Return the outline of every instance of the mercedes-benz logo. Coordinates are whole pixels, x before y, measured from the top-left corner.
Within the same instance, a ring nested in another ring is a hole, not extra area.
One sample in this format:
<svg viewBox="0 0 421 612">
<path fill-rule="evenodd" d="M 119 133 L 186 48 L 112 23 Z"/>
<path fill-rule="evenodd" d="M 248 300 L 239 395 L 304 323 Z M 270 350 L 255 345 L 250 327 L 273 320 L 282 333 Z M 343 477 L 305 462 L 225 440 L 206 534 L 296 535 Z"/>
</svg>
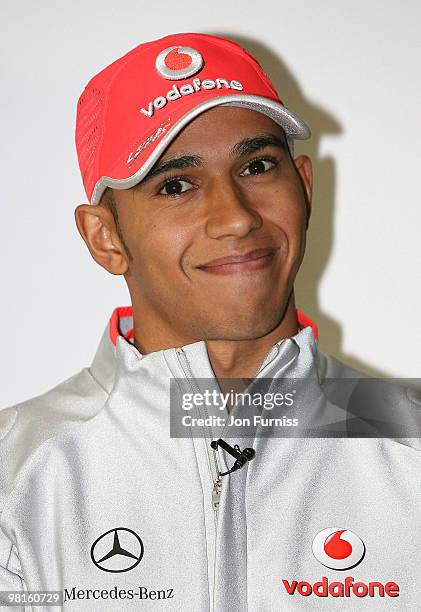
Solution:
<svg viewBox="0 0 421 612">
<path fill-rule="evenodd" d="M 131 529 L 121 527 L 109 530 L 103 534 L 92 544 L 91 551 L 91 558 L 93 562 L 99 569 L 109 572 L 117 573 L 129 571 L 138 565 L 142 558 L 144 553 L 144 547 L 141 538 Z"/>
</svg>

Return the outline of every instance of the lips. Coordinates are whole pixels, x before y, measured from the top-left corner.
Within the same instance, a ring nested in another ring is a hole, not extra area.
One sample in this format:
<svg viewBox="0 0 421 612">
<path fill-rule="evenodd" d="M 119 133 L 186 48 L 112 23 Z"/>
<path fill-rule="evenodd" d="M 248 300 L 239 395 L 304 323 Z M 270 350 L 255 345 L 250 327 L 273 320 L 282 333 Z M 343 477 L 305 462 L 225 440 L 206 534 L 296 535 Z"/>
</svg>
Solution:
<svg viewBox="0 0 421 612">
<path fill-rule="evenodd" d="M 207 272 L 222 273 L 231 273 L 264 268 L 271 262 L 276 251 L 276 249 L 272 247 L 268 248 L 261 248 L 250 251 L 244 254 L 232 255 L 212 260 L 204 264 L 197 266 L 197 268 Z"/>
</svg>

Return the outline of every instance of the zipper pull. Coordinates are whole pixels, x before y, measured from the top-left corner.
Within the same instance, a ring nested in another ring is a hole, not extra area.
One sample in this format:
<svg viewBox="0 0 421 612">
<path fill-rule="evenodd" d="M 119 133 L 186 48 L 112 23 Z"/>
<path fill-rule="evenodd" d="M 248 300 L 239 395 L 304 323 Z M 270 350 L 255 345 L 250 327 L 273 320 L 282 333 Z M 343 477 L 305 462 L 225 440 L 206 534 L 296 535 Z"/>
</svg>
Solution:
<svg viewBox="0 0 421 612">
<path fill-rule="evenodd" d="M 222 488 L 222 480 L 221 476 L 218 476 L 214 484 L 212 492 L 212 502 L 215 512 L 218 510 L 220 501 L 220 497 Z"/>
</svg>

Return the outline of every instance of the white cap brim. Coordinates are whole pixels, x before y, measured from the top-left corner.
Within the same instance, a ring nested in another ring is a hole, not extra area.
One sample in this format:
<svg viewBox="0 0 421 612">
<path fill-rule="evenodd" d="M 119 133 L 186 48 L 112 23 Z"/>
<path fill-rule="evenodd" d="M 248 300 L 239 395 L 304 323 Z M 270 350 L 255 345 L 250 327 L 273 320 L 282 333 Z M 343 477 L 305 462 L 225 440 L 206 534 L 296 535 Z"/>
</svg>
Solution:
<svg viewBox="0 0 421 612">
<path fill-rule="evenodd" d="M 129 178 L 120 179 L 104 176 L 97 181 L 93 193 L 91 203 L 98 204 L 104 192 L 107 187 L 119 190 L 132 188 L 145 177 L 168 146 L 181 130 L 198 115 L 209 109 L 219 105 L 224 105 L 245 108 L 259 112 L 268 116 L 276 123 L 282 127 L 285 133 L 292 156 L 293 154 L 293 140 L 297 139 L 301 140 L 308 139 L 311 135 L 310 129 L 305 122 L 283 105 L 270 99 L 259 96 L 246 94 L 234 94 L 236 95 L 218 96 L 208 100 L 198 105 L 189 111 L 166 132 L 162 139 L 151 152 L 145 163 Z"/>
</svg>

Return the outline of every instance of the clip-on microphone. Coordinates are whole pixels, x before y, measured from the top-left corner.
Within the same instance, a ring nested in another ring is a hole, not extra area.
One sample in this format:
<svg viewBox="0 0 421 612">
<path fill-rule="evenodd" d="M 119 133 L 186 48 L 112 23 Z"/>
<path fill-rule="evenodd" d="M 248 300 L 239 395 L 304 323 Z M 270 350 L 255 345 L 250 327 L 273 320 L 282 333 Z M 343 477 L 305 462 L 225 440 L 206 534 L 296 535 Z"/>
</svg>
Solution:
<svg viewBox="0 0 421 612">
<path fill-rule="evenodd" d="M 252 448 L 246 448 L 241 451 L 238 445 L 235 445 L 233 449 L 227 442 L 222 439 L 217 439 L 219 440 L 212 441 L 210 445 L 216 451 L 219 445 L 227 452 L 236 459 L 235 463 L 231 469 L 223 473 L 219 473 L 219 476 L 223 476 L 231 473 L 241 468 L 246 463 L 254 458 L 255 454 L 255 450 Z"/>
</svg>

